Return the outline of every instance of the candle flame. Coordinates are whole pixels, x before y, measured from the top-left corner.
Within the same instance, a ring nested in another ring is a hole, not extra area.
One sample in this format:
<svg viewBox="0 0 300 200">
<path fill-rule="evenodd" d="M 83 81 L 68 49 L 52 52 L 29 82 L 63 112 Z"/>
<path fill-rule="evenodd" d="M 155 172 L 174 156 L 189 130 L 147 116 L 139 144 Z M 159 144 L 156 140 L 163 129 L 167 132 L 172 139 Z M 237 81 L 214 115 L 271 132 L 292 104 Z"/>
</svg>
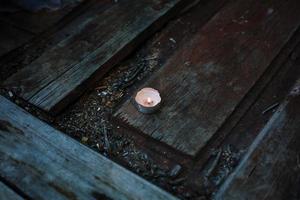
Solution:
<svg viewBox="0 0 300 200">
<path fill-rule="evenodd" d="M 147 103 L 150 104 L 152 104 L 153 101 L 152 100 L 149 96 L 147 99 Z"/>
</svg>

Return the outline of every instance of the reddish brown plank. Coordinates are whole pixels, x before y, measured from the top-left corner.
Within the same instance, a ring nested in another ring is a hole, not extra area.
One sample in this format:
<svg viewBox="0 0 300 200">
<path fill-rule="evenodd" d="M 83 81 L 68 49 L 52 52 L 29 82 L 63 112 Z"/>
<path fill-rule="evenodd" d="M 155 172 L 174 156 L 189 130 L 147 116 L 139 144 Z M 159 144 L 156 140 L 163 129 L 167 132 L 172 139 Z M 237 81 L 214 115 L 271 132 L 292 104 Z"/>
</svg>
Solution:
<svg viewBox="0 0 300 200">
<path fill-rule="evenodd" d="M 283 101 L 298 78 L 300 73 L 300 59 L 298 59 L 300 54 L 300 46 L 295 45 L 300 42 L 300 31 L 296 33 L 272 63 L 270 68 L 266 71 L 264 76 L 255 85 L 242 101 L 238 107 L 222 127 L 218 130 L 217 137 L 214 137 L 196 156 L 197 161 L 194 168 L 189 176 L 190 178 L 190 182 L 197 185 L 197 188 L 206 188 L 202 190 L 212 191 L 212 188 L 217 189 L 234 169 L 241 157 L 247 150 L 256 137 L 264 127 L 273 114 L 278 108 L 278 104 Z M 211 149 L 216 149 L 220 151 L 227 151 L 228 147 L 235 153 L 229 153 L 229 155 L 217 161 L 218 162 L 217 166 L 211 167 L 212 160 L 216 160 L 215 150 L 212 153 Z M 226 167 L 224 171 L 224 163 L 226 163 Z M 210 184 L 203 184 L 204 181 Z M 245 112 L 243 108 L 247 109 Z"/>
<path fill-rule="evenodd" d="M 87 87 L 96 80 L 98 80 L 113 66 L 127 55 L 148 36 L 160 27 L 174 15 L 178 9 L 190 1 L 172 0 L 162 2 L 158 0 L 151 1 L 147 0 L 137 2 L 133 1 L 121 1 L 115 4 L 108 9 L 100 12 L 95 10 L 94 14 L 84 18 L 79 26 L 70 28 L 71 35 L 61 41 L 55 46 L 44 52 L 42 56 L 26 67 L 15 74 L 4 83 L 5 87 L 20 91 L 19 95 L 26 100 L 35 105 L 47 111 L 58 111 L 85 91 Z M 100 6 L 103 3 L 99 2 Z"/>
<path fill-rule="evenodd" d="M 277 55 L 281 49 L 298 27 L 300 20 L 298 13 L 300 6 L 296 0 L 284 1 L 275 0 L 264 3 L 251 0 L 240 2 L 232 2 L 225 7 L 199 31 L 195 33 L 193 38 L 182 48 L 177 49 L 177 53 L 152 77 L 143 86 L 151 86 L 160 90 L 163 100 L 161 111 L 152 115 L 145 115 L 138 113 L 129 100 L 117 111 L 115 115 L 147 134 L 168 144 L 190 155 L 195 155 L 207 142 L 230 115 Z"/>
<path fill-rule="evenodd" d="M 291 92 L 289 97 L 284 101 L 276 112 L 258 135 L 250 147 L 240 164 L 223 185 L 220 190 L 217 196 L 217 199 L 228 199 L 232 200 L 237 199 L 272 199 L 276 200 L 283 199 L 299 199 L 300 195 L 299 188 L 300 184 L 299 167 L 299 158 L 300 150 L 299 145 L 300 137 L 299 133 L 300 129 L 300 81 L 299 81 Z"/>
</svg>

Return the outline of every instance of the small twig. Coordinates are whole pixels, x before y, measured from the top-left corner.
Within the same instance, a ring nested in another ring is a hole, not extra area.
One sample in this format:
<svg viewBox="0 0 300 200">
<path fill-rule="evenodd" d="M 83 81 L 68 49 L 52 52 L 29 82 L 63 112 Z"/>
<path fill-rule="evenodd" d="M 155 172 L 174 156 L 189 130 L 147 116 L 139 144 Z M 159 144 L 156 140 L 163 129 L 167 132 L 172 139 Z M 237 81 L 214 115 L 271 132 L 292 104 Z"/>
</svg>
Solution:
<svg viewBox="0 0 300 200">
<path fill-rule="evenodd" d="M 173 185 L 178 185 L 182 183 L 186 180 L 186 177 L 180 177 L 182 178 L 177 178 L 179 179 L 169 181 L 170 184 Z"/>
<path fill-rule="evenodd" d="M 279 103 L 276 103 L 272 105 L 265 109 L 262 113 L 263 114 L 264 114 L 270 111 L 279 106 Z"/>
<path fill-rule="evenodd" d="M 106 89 L 108 87 L 106 86 L 98 86 L 100 87 L 96 87 L 95 90 L 97 90 Z"/>
<path fill-rule="evenodd" d="M 135 71 L 128 77 L 124 80 L 122 85 L 121 88 L 124 89 L 128 87 L 134 83 L 136 81 L 134 81 L 138 75 L 143 69 L 143 67 L 136 67 Z"/>
<path fill-rule="evenodd" d="M 151 56 L 153 57 L 149 56 L 151 57 L 147 57 L 143 59 L 143 61 L 154 60 L 158 58 L 157 56 Z"/>
<path fill-rule="evenodd" d="M 107 130 L 105 123 L 105 121 L 103 127 L 104 142 L 105 149 L 109 152 L 110 152 L 110 144 L 108 139 Z"/>
<path fill-rule="evenodd" d="M 208 177 L 210 176 L 215 169 L 216 168 L 221 156 L 222 151 L 219 151 L 212 163 L 210 167 L 208 169 L 205 176 Z"/>
</svg>

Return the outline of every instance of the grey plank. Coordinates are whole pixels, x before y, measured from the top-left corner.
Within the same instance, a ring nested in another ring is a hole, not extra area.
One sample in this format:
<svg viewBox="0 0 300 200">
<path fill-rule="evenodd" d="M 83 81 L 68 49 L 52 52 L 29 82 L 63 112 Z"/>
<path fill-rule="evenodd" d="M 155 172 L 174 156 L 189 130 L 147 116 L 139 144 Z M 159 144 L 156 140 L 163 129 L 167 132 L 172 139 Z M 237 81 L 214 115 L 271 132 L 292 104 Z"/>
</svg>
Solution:
<svg viewBox="0 0 300 200">
<path fill-rule="evenodd" d="M 201 29 L 195 32 L 191 39 L 170 58 L 163 67 L 140 87 L 154 87 L 161 92 L 163 103 L 159 112 L 152 115 L 144 115 L 138 112 L 129 100 L 116 111 L 115 116 L 125 121 L 130 125 L 155 138 L 187 154 L 194 156 L 215 134 L 237 107 L 241 101 L 261 77 L 274 59 L 295 32 L 299 26 L 300 18 L 298 12 L 300 5 L 297 0 L 285 1 L 274 0 L 264 3 L 253 0 L 245 1 L 232 1 L 223 8 Z"/>
<path fill-rule="evenodd" d="M 3 200 L 22 200 L 23 198 L 21 197 L 8 187 L 4 184 L 1 181 L 0 184 L 0 199 Z"/>
<path fill-rule="evenodd" d="M 44 52 L 42 56 L 26 67 L 15 74 L 4 83 L 4 86 L 19 92 L 20 96 L 31 103 L 47 111 L 58 111 L 63 108 L 86 90 L 95 80 L 99 80 L 109 69 L 126 56 L 139 44 L 147 37 L 165 23 L 175 12 L 189 1 L 171 0 L 170 1 L 148 0 L 135 1 L 129 0 L 116 3 L 108 9 L 100 12 L 96 10 L 93 14 L 88 17 L 83 18 L 81 24 L 76 27 L 77 31 L 58 43 L 57 45 Z"/>
<path fill-rule="evenodd" d="M 115 199 L 159 199 L 164 200 L 176 198 L 171 195 L 104 157 L 44 123 L 35 118 L 31 115 L 6 99 L 0 95 L 0 176 L 14 185 L 31 198 L 36 199 L 102 199 L 110 198 Z"/>
<path fill-rule="evenodd" d="M 300 199 L 300 194 L 299 190 L 300 184 L 299 166 L 300 144 L 299 146 L 300 137 L 299 133 L 300 129 L 300 91 L 299 93 L 300 84 L 299 79 L 298 82 L 286 100 L 281 105 L 255 139 L 242 160 L 239 165 L 226 181 L 220 189 L 215 198 L 218 199 L 228 199 L 232 200 L 239 199 L 270 199 L 274 200 L 285 199 Z"/>
</svg>

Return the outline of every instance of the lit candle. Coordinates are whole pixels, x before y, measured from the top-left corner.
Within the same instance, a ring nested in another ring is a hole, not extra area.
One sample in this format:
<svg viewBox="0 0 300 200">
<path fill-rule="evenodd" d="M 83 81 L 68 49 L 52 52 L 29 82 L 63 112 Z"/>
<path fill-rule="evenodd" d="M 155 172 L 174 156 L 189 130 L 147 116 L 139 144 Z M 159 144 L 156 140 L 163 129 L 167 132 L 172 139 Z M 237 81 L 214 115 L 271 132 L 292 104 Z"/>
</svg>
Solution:
<svg viewBox="0 0 300 200">
<path fill-rule="evenodd" d="M 134 99 L 134 104 L 138 110 L 139 111 L 142 113 L 149 114 L 154 112 L 158 109 L 161 102 L 161 100 L 160 93 L 156 90 L 152 88 L 144 88 L 137 92 L 137 93 Z"/>
</svg>

